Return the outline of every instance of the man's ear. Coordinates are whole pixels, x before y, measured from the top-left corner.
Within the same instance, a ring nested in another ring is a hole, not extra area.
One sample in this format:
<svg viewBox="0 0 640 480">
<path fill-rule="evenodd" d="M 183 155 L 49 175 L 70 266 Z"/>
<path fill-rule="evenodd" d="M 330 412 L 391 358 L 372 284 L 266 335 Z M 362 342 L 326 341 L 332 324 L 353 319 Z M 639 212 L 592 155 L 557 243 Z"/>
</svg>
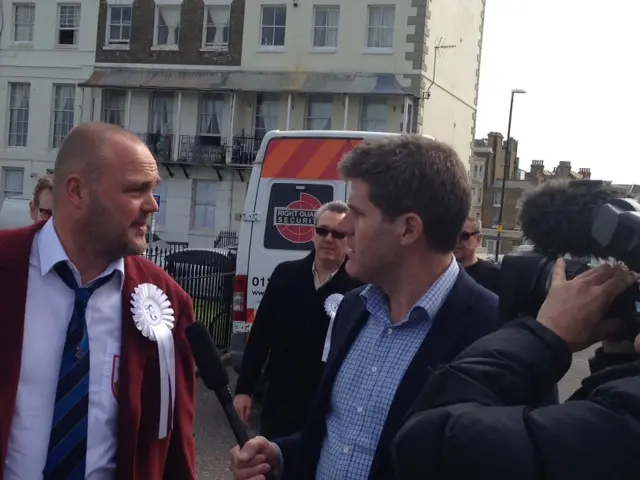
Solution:
<svg viewBox="0 0 640 480">
<path fill-rule="evenodd" d="M 423 233 L 423 223 L 419 216 L 413 213 L 401 215 L 397 220 L 398 227 L 401 231 L 401 242 L 405 245 L 409 245 L 419 240 Z"/>
</svg>

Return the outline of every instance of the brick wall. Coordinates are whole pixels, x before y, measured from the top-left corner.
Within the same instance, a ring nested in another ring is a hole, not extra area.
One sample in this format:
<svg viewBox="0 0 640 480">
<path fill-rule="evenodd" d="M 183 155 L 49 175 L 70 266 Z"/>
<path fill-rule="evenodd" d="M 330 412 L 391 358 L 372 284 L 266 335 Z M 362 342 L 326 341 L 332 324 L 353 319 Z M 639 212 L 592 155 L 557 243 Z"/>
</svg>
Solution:
<svg viewBox="0 0 640 480">
<path fill-rule="evenodd" d="M 108 16 L 107 0 L 100 0 L 97 40 L 96 63 L 123 63 L 207 65 L 218 65 L 239 66 L 241 61 L 245 0 L 233 0 L 230 12 L 229 43 L 228 51 L 201 51 L 205 5 L 202 0 L 183 0 L 178 44 L 180 49 L 176 51 L 152 51 L 155 23 L 155 2 L 151 0 L 135 0 L 132 9 L 132 25 L 130 46 L 129 50 L 114 50 L 104 49 L 106 24 Z"/>
</svg>

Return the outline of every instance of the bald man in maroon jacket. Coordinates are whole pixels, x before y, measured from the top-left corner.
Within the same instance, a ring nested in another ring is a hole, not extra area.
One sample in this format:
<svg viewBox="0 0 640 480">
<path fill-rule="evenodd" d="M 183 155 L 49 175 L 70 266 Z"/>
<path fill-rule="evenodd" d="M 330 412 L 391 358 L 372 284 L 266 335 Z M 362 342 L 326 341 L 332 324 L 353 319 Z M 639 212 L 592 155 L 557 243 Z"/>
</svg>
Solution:
<svg viewBox="0 0 640 480">
<path fill-rule="evenodd" d="M 0 480 L 36 479 L 63 480 L 114 478 L 120 480 L 195 479 L 194 405 L 195 389 L 195 368 L 185 336 L 185 328 L 195 320 L 190 297 L 161 269 L 138 255 L 145 251 L 146 220 L 158 207 L 152 195 L 159 179 L 156 163 L 148 149 L 136 136 L 116 126 L 96 123 L 78 126 L 64 139 L 55 164 L 54 217 L 24 229 L 0 232 L 0 290 L 2 297 L 0 358 Z M 174 364 L 161 372 L 161 362 L 172 356 Z M 172 354 L 164 355 L 168 344 L 174 345 Z"/>
</svg>

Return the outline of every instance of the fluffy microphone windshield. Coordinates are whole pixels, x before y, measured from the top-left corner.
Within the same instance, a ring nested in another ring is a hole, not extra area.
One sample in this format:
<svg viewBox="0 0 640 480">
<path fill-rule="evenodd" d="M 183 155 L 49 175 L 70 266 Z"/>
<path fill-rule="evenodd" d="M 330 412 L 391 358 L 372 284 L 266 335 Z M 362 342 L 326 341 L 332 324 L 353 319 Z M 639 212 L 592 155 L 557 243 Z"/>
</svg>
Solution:
<svg viewBox="0 0 640 480">
<path fill-rule="evenodd" d="M 537 249 L 554 255 L 570 253 L 576 256 L 593 256 L 606 259 L 609 255 L 591 237 L 591 225 L 595 211 L 610 200 L 625 197 L 621 192 L 599 181 L 575 180 L 577 181 L 550 182 L 538 188 L 526 197 L 520 215 L 523 234 L 534 243 Z"/>
</svg>

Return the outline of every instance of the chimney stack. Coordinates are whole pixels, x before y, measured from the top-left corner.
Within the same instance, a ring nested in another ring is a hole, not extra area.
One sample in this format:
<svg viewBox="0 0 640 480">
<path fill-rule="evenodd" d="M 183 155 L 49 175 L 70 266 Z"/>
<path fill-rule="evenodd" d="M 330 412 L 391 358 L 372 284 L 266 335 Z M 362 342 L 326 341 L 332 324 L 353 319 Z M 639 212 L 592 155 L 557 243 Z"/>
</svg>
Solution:
<svg viewBox="0 0 640 480">
<path fill-rule="evenodd" d="M 570 177 L 571 171 L 571 162 L 569 161 L 560 161 L 558 165 L 555 170 L 555 177 L 561 179 L 567 179 Z"/>
<path fill-rule="evenodd" d="M 582 179 L 587 180 L 591 179 L 591 173 L 590 168 L 580 168 L 578 172 L 581 178 Z"/>
</svg>

